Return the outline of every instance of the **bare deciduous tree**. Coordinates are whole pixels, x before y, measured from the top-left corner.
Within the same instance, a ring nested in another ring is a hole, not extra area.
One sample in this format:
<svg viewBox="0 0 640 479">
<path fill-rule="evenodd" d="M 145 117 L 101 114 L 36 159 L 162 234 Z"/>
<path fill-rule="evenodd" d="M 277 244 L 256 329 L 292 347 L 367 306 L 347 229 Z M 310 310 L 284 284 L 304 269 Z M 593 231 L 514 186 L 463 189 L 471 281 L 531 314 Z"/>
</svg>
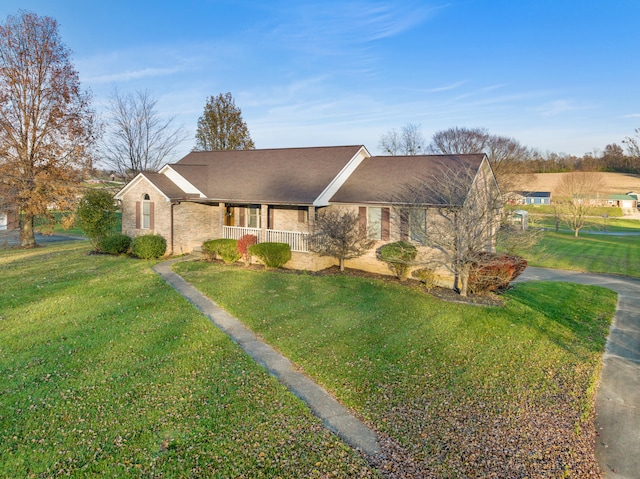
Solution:
<svg viewBox="0 0 640 479">
<path fill-rule="evenodd" d="M 631 137 L 626 137 L 623 141 L 627 148 L 630 157 L 629 162 L 628 169 L 633 172 L 640 172 L 640 128 L 634 130 L 635 135 Z"/>
<path fill-rule="evenodd" d="M 69 49 L 61 42 L 56 21 L 50 17 L 41 17 L 33 13 L 23 12 L 17 16 L 9 16 L 0 29 L 0 196 L 7 198 L 23 216 L 21 224 L 21 242 L 24 247 L 34 247 L 34 219 L 36 215 L 50 215 L 49 206 L 54 205 L 59 209 L 70 209 L 81 180 L 83 171 L 91 166 L 90 148 L 95 138 L 94 114 L 90 107 L 90 95 L 80 89 L 79 75 L 71 63 Z"/>
<path fill-rule="evenodd" d="M 116 88 L 110 99 L 108 107 L 108 120 L 105 135 L 102 142 L 101 152 L 105 163 L 119 174 L 129 179 L 142 171 L 157 171 L 163 163 L 168 161 L 180 143 L 186 139 L 186 135 L 182 127 L 174 127 L 174 121 L 175 117 L 163 118 L 156 108 L 157 102 L 148 91 L 138 91 L 134 94 L 121 94 Z"/>
<path fill-rule="evenodd" d="M 239 150 L 254 149 L 255 145 L 251 137 L 246 123 L 242 118 L 241 110 L 236 106 L 232 96 L 230 92 L 224 94 L 220 94 L 216 97 L 211 96 L 205 106 L 203 114 L 199 119 L 196 134 L 196 150 L 206 151 L 225 150 Z"/>
<path fill-rule="evenodd" d="M 476 129 L 454 127 L 449 129 L 437 132 L 433 135 L 432 141 L 426 150 L 435 154 L 464 154 L 485 153 L 503 192 L 508 192 L 519 183 L 523 174 L 528 174 L 527 160 L 531 159 L 531 151 L 513 138 L 489 134 L 485 128 L 474 128 Z"/>
<path fill-rule="evenodd" d="M 593 209 L 596 200 L 603 188 L 604 182 L 602 175 L 596 172 L 571 172 L 563 176 L 558 186 L 558 190 L 555 196 L 556 197 L 557 209 L 560 219 L 574 232 L 574 236 L 578 237 L 580 230 L 584 227 L 587 218 Z"/>
<path fill-rule="evenodd" d="M 411 156 L 423 154 L 425 149 L 425 141 L 419 125 L 409 123 L 402 127 L 402 130 L 399 134 L 394 128 L 380 138 L 379 147 L 385 154 L 393 156 Z"/>
<path fill-rule="evenodd" d="M 443 163 L 441 167 L 418 179 L 414 184 L 408 185 L 401 192 L 397 202 L 400 206 L 396 217 L 401 218 L 400 228 L 405 230 L 415 240 L 435 250 L 436 254 L 426 256 L 421 262 L 426 265 L 446 268 L 454 277 L 454 288 L 463 296 L 467 295 L 469 274 L 472 264 L 478 260 L 483 252 L 492 250 L 498 229 L 501 205 L 499 189 L 488 165 L 484 162 L 479 173 L 477 168 L 453 167 Z"/>
<path fill-rule="evenodd" d="M 344 264 L 345 260 L 356 258 L 366 253 L 373 246 L 374 241 L 368 238 L 366 230 L 360 229 L 358 214 L 350 210 L 338 208 L 331 208 L 321 212 L 315 221 L 314 228 L 310 241 L 311 250 L 322 256 L 329 256 L 339 260 L 340 271 L 344 271 Z"/>
</svg>

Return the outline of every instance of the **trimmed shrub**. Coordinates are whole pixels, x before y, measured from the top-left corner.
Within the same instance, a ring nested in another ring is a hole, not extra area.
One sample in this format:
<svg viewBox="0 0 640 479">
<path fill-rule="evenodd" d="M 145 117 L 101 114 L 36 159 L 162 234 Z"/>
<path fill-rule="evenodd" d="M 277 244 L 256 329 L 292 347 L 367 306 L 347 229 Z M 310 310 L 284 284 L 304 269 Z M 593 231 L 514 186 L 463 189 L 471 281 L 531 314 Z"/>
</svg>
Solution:
<svg viewBox="0 0 640 479">
<path fill-rule="evenodd" d="M 118 208 L 112 194 L 106 190 L 93 189 L 86 192 L 84 196 L 79 200 L 75 217 L 76 224 L 90 240 L 97 251 L 101 251 L 101 239 L 114 233 L 117 223 L 117 212 Z"/>
<path fill-rule="evenodd" d="M 238 240 L 232 239 L 215 239 L 204 242 L 202 249 L 205 254 L 210 261 L 219 258 L 228 264 L 233 263 L 239 260 L 241 256 L 238 250 Z"/>
<path fill-rule="evenodd" d="M 138 236 L 131 242 L 131 250 L 132 254 L 140 258 L 145 259 L 159 258 L 165 254 L 166 248 L 166 239 L 160 235 L 152 234 L 148 234 L 146 235 Z"/>
<path fill-rule="evenodd" d="M 102 252 L 114 255 L 124 254 L 128 252 L 132 241 L 130 237 L 121 233 L 117 233 L 101 238 L 100 243 L 100 248 Z"/>
<path fill-rule="evenodd" d="M 412 263 L 415 259 L 417 255 L 417 248 L 413 245 L 405 241 L 398 241 L 393 243 L 389 243 L 382 246 L 377 250 L 377 256 L 379 260 L 386 262 L 389 267 L 401 281 L 404 281 L 407 277 Z"/>
<path fill-rule="evenodd" d="M 434 268 L 425 267 L 413 271 L 411 275 L 425 285 L 426 289 L 429 291 L 436 287 L 438 278 Z"/>
<path fill-rule="evenodd" d="M 499 290 L 505 288 L 523 272 L 527 266 L 527 261 L 523 258 L 516 255 L 492 253 L 487 252 L 480 255 L 478 259 L 472 264 L 469 275 L 468 288 L 470 293 L 480 293 Z"/>
<path fill-rule="evenodd" d="M 253 245 L 248 248 L 249 253 L 259 258 L 264 263 L 267 268 L 279 268 L 283 266 L 291 259 L 291 249 L 289 245 L 285 243 L 271 243 L 267 242 L 265 243 L 260 243 Z"/>
<path fill-rule="evenodd" d="M 258 239 L 255 235 L 246 234 L 239 239 L 237 243 L 237 249 L 240 254 L 244 260 L 248 263 L 250 259 L 249 247 L 256 244 Z"/>
</svg>

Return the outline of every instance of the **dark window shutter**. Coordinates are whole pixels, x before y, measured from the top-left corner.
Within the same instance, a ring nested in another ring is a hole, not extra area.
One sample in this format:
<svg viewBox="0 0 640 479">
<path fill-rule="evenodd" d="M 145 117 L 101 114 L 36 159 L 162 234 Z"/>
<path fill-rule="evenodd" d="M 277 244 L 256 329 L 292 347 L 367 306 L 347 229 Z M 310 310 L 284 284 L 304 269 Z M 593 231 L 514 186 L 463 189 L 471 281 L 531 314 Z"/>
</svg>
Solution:
<svg viewBox="0 0 640 479">
<path fill-rule="evenodd" d="M 152 201 L 149 205 L 149 210 L 150 216 L 149 227 L 152 231 L 154 228 L 154 204 Z"/>
<path fill-rule="evenodd" d="M 268 211 L 268 223 L 267 228 L 270 229 L 275 229 L 274 220 L 274 211 L 276 211 L 272 208 L 269 208 Z"/>
<path fill-rule="evenodd" d="M 367 224 L 367 208 L 365 207 L 359 207 L 359 230 L 361 235 L 365 235 L 366 234 Z"/>
<path fill-rule="evenodd" d="M 299 207 L 298 210 L 298 222 L 302 223 L 305 222 L 305 209 L 302 208 L 304 207 Z"/>
<path fill-rule="evenodd" d="M 239 210 L 239 225 L 237 226 L 244 227 L 246 226 L 245 219 L 245 209 L 244 207 L 240 207 Z"/>
<path fill-rule="evenodd" d="M 409 212 L 403 208 L 400 213 L 400 232 L 401 240 L 405 241 L 408 240 L 409 226 Z"/>
<path fill-rule="evenodd" d="M 388 241 L 390 236 L 390 208 L 382 208 L 382 216 L 381 220 L 382 224 L 381 233 L 381 240 Z"/>
<path fill-rule="evenodd" d="M 137 200 L 135 210 L 135 227 L 136 229 L 140 229 L 141 225 L 141 202 Z"/>
</svg>

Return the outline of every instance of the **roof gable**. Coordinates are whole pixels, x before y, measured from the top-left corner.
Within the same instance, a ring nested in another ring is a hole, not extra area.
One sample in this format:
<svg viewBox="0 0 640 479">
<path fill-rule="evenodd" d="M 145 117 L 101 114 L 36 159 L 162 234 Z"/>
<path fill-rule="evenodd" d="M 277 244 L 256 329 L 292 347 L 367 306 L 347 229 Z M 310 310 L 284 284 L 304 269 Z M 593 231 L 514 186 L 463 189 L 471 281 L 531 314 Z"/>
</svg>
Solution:
<svg viewBox="0 0 640 479">
<path fill-rule="evenodd" d="M 128 192 L 142 181 L 146 181 L 163 196 L 164 196 L 167 201 L 174 199 L 184 198 L 188 195 L 173 182 L 163 175 L 158 173 L 148 172 L 141 172 L 115 195 L 114 198 L 121 201 Z"/>
<path fill-rule="evenodd" d="M 233 203 L 312 204 L 328 200 L 328 194 L 336 190 L 347 178 L 352 170 L 366 157 L 370 156 L 364 145 L 350 146 L 249 150 L 216 151 L 210 152 L 193 152 L 169 167 L 210 200 Z"/>
</svg>

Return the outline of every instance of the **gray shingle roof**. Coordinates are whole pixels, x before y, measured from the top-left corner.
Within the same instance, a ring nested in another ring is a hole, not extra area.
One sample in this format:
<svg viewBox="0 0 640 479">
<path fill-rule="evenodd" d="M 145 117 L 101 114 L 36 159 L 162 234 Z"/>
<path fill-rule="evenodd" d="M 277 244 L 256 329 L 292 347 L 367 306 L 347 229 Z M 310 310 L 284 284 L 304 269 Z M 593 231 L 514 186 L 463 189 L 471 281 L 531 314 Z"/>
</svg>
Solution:
<svg viewBox="0 0 640 479">
<path fill-rule="evenodd" d="M 166 196 L 170 199 L 180 199 L 185 198 L 189 196 L 173 182 L 164 175 L 158 173 L 148 172 L 143 172 L 142 175 L 146 178 L 157 188 Z"/>
<path fill-rule="evenodd" d="M 361 145 L 349 146 L 273 149 L 202 152 L 193 152 L 171 166 L 177 172 L 212 200 L 228 202 L 283 204 L 311 204 L 325 189 L 362 147 Z"/>
<path fill-rule="evenodd" d="M 406 195 L 404 191 L 407 185 L 414 185 L 418 182 L 430 181 L 430 174 L 436 174 L 440 171 L 467 168 L 477 171 L 483 160 L 485 154 L 472 154 L 468 155 L 428 155 L 406 156 L 378 156 L 367 158 L 363 161 L 331 199 L 333 203 L 367 203 L 374 204 L 397 203 Z M 442 203 L 438 198 L 426 199 L 424 201 L 434 205 Z"/>
</svg>

